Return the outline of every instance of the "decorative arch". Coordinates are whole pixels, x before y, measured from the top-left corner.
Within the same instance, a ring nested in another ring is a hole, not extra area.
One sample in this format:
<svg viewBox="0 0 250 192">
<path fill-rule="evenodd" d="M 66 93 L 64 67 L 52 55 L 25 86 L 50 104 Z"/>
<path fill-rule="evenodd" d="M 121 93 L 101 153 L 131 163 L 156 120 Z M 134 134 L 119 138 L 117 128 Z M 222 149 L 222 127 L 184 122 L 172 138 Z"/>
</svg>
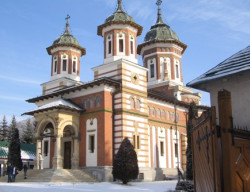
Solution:
<svg viewBox="0 0 250 192">
<path fill-rule="evenodd" d="M 47 125 L 50 123 L 53 125 L 53 128 L 57 127 L 55 126 L 55 122 L 53 118 L 52 117 L 48 117 L 46 118 L 45 118 L 41 121 L 38 123 L 37 128 L 35 135 L 37 137 L 39 137 L 41 132 L 42 133 L 43 133 L 46 126 Z"/>
<path fill-rule="evenodd" d="M 71 126 L 73 129 L 76 137 L 77 135 L 78 137 L 78 128 L 77 123 L 73 122 L 75 121 L 67 120 L 65 120 L 61 122 L 58 126 L 62 132 L 61 134 L 63 135 L 63 131 L 66 126 Z"/>
</svg>

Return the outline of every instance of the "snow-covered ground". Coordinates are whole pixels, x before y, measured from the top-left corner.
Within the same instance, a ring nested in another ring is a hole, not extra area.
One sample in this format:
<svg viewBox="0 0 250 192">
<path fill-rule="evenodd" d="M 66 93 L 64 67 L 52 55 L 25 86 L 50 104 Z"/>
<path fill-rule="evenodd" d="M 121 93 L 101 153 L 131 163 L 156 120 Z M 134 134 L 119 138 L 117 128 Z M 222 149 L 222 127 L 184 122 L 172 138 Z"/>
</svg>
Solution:
<svg viewBox="0 0 250 192">
<path fill-rule="evenodd" d="M 174 189 L 176 185 L 176 181 L 160 181 L 158 182 L 131 182 L 127 184 L 129 185 L 123 185 L 120 183 L 110 183 L 106 182 L 98 183 L 0 183 L 0 192 L 101 192 L 99 191 L 106 192 L 114 192 L 118 191 L 125 192 L 167 192 L 168 190 L 172 190 Z"/>
</svg>

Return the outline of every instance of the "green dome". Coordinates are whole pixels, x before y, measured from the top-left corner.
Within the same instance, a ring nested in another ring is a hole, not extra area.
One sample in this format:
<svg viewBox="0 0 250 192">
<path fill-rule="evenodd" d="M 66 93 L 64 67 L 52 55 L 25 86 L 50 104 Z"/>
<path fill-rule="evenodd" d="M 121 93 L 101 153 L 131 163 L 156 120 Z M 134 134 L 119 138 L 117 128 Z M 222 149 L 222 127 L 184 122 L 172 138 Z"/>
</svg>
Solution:
<svg viewBox="0 0 250 192">
<path fill-rule="evenodd" d="M 70 35 L 68 22 L 66 25 L 66 29 L 64 33 L 65 34 L 63 34 L 58 38 L 54 41 L 52 45 L 57 45 L 61 44 L 65 45 L 69 44 L 70 45 L 75 45 L 80 46 L 80 45 L 77 39 L 76 38 L 75 39 L 71 33 Z"/>
<path fill-rule="evenodd" d="M 115 11 L 117 12 L 115 12 L 106 19 L 105 22 L 106 23 L 114 21 L 122 21 L 135 22 L 134 19 L 125 12 L 123 10 L 120 4 L 118 4 L 118 9 Z"/>
<path fill-rule="evenodd" d="M 179 39 L 176 33 L 172 30 L 170 28 L 167 24 L 166 25 L 162 19 L 161 14 L 161 10 L 159 7 L 158 12 L 158 16 L 156 24 L 152 26 L 150 30 L 146 35 L 144 41 L 145 42 L 156 40 L 178 40 L 179 42 Z"/>
</svg>

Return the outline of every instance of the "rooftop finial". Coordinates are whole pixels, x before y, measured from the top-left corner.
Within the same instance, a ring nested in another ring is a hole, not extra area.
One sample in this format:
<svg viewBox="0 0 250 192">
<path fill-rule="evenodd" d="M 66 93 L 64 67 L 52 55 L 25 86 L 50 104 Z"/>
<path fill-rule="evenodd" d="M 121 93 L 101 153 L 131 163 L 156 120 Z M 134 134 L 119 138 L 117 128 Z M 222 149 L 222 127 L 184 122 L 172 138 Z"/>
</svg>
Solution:
<svg viewBox="0 0 250 192">
<path fill-rule="evenodd" d="M 68 20 L 70 19 L 70 15 L 68 14 L 66 15 L 68 16 L 64 19 L 67 20 L 66 24 L 66 28 L 65 32 L 68 33 L 69 33 L 69 24 Z"/>
<path fill-rule="evenodd" d="M 162 0 L 157 0 L 156 4 L 158 7 L 158 14 L 157 23 L 160 24 L 164 24 L 163 19 L 162 21 L 162 17 L 160 5 L 162 4 Z"/>
<path fill-rule="evenodd" d="M 118 6 L 117 11 L 123 11 L 122 6 L 122 0 L 118 0 Z"/>
</svg>

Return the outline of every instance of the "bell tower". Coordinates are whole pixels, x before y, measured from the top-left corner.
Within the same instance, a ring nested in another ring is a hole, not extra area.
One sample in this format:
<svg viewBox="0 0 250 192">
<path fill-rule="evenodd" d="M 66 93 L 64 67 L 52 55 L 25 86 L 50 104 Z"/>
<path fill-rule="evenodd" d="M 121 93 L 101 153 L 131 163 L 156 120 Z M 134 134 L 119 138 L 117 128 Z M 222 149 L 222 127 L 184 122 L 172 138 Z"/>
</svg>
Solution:
<svg viewBox="0 0 250 192">
<path fill-rule="evenodd" d="M 141 26 L 135 23 L 134 19 L 125 12 L 122 7 L 122 0 L 118 0 L 117 7 L 116 11 L 110 16 L 106 19 L 104 24 L 98 26 L 98 35 L 104 37 L 104 64 L 106 64 L 118 60 L 122 58 L 135 63 L 138 63 L 137 58 L 137 39 L 136 41 L 137 36 L 141 35 L 142 30 Z"/>
<path fill-rule="evenodd" d="M 46 94 L 68 86 L 74 85 L 80 83 L 80 57 L 86 54 L 85 48 L 81 47 L 77 39 L 73 37 L 74 36 L 70 33 L 69 20 L 70 16 L 68 14 L 66 18 L 66 27 L 64 33 L 60 37 L 55 40 L 51 46 L 47 48 L 48 55 L 51 55 L 51 74 L 50 81 L 42 84 L 43 90 L 43 94 Z"/>
</svg>

